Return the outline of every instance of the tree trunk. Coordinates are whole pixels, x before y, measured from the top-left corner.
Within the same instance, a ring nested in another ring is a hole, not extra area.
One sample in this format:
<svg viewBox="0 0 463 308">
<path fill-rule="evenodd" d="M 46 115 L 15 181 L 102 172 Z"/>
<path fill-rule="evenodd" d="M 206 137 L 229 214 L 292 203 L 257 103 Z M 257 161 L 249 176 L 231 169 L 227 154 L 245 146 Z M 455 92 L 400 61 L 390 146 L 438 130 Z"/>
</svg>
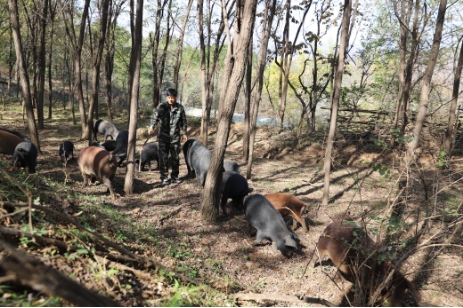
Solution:
<svg viewBox="0 0 463 308">
<path fill-rule="evenodd" d="M 19 24 L 19 15 L 18 8 L 16 0 L 8 0 L 8 4 L 9 10 L 10 20 L 12 28 L 13 39 L 15 47 L 17 64 L 18 64 L 18 72 L 27 115 L 28 126 L 29 128 L 31 141 L 35 144 L 39 152 L 41 152 L 40 148 L 40 144 L 33 110 L 32 105 L 32 97 L 30 91 L 30 87 L 28 74 L 26 66 L 25 67 L 24 53 L 22 45 L 20 29 Z"/>
<path fill-rule="evenodd" d="M 290 45 L 289 36 L 289 31 L 291 16 L 291 0 L 286 0 L 286 18 L 285 27 L 283 33 L 283 41 L 284 47 L 282 48 L 281 55 L 280 75 L 279 78 L 279 91 L 278 114 L 278 124 L 281 130 L 283 127 L 285 113 L 288 87 L 288 82 L 290 70 L 290 63 L 291 65 L 290 56 L 293 53 L 288 49 L 293 49 Z"/>
<path fill-rule="evenodd" d="M 395 7 L 396 15 L 401 20 L 400 25 L 399 55 L 399 66 L 398 71 L 399 85 L 397 97 L 396 102 L 396 110 L 393 121 L 392 130 L 394 131 L 398 127 L 400 112 L 402 106 L 402 102 L 405 84 L 405 74 L 407 47 L 408 31 L 407 26 L 410 18 L 411 12 L 406 10 L 405 1 L 401 1 L 401 10 L 399 15 Z M 397 138 L 393 135 L 391 139 L 391 146 L 394 146 L 396 139 Z"/>
<path fill-rule="evenodd" d="M 90 0 L 85 0 L 80 23 L 79 37 L 77 39 L 75 34 L 73 21 L 69 22 L 68 21 L 65 15 L 65 5 L 61 3 L 61 9 L 63 21 L 65 23 L 66 31 L 70 43 L 72 47 L 73 53 L 74 68 L 75 78 L 75 83 L 74 87 L 77 92 L 77 95 L 79 103 L 79 108 L 81 119 L 81 124 L 82 130 L 81 139 L 86 139 L 90 133 L 88 129 L 84 96 L 83 91 L 81 69 L 81 56 L 84 39 L 86 23 L 87 18 L 90 4 Z M 71 11 L 67 13 L 69 13 L 72 18 L 73 12 Z"/>
<path fill-rule="evenodd" d="M 404 90 L 403 94 L 402 123 L 400 132 L 401 136 L 405 134 L 405 128 L 408 123 L 408 107 L 410 100 L 412 90 L 412 85 L 413 69 L 415 61 L 418 56 L 420 39 L 425 27 L 423 25 L 422 31 L 418 34 L 418 22 L 421 17 L 422 13 L 420 2 L 421 1 L 417 0 L 415 4 L 414 18 L 412 32 L 412 44 L 409 55 L 405 73 L 405 79 Z M 412 3 L 410 1 L 409 10 L 411 12 Z"/>
<path fill-rule="evenodd" d="M 344 0 L 344 9 L 342 23 L 342 28 L 336 72 L 334 80 L 334 85 L 332 101 L 330 125 L 327 141 L 324 164 L 324 170 L 325 174 L 324 181 L 324 186 L 322 204 L 326 206 L 329 201 L 330 176 L 331 166 L 331 158 L 333 146 L 335 139 L 337 120 L 337 115 L 343 74 L 346 49 L 348 45 L 349 37 L 348 37 L 352 4 L 351 0 Z"/>
<path fill-rule="evenodd" d="M 185 31 L 191 9 L 193 2 L 193 0 L 189 0 L 183 23 L 179 33 L 178 46 L 176 58 L 176 63 L 174 67 L 174 71 L 173 73 L 174 75 L 173 80 L 174 88 L 178 90 L 179 84 L 179 72 L 181 64 L 183 49 L 183 44 Z"/>
<path fill-rule="evenodd" d="M 459 112 L 457 112 L 457 105 L 459 93 L 459 89 L 461 80 L 461 74 L 463 66 L 463 37 L 459 39 L 461 44 L 460 48 L 460 52 L 456 68 L 455 69 L 454 81 L 452 95 L 452 100 L 450 105 L 449 114 L 449 119 L 447 128 L 444 139 L 444 150 L 448 156 L 451 156 L 452 151 L 455 143 L 456 133 L 458 125 L 458 118 Z M 454 120 L 457 119 L 457 121 Z"/>
<path fill-rule="evenodd" d="M 220 97 L 217 134 L 213 151 L 211 161 L 202 196 L 201 207 L 202 218 L 207 221 L 216 221 L 218 217 L 218 207 L 220 200 L 222 181 L 221 173 L 222 173 L 223 160 L 227 144 L 231 121 L 241 87 L 244 76 L 247 57 L 255 21 L 257 0 L 246 0 L 243 7 L 238 6 L 235 11 L 234 38 L 234 42 L 229 48 L 227 53 Z"/>
<path fill-rule="evenodd" d="M 138 102 L 140 79 L 140 68 L 142 44 L 143 4 L 143 0 L 137 0 L 136 13 L 135 30 L 132 34 L 133 42 L 130 63 L 130 71 L 132 83 L 131 90 L 130 111 L 128 144 L 127 155 L 127 171 L 125 179 L 124 190 L 127 195 L 133 194 L 133 184 L 135 169 L 135 163 L 136 134 L 137 124 Z M 133 0 L 131 0 L 131 6 L 133 6 Z"/>
<path fill-rule="evenodd" d="M 89 108 L 88 121 L 88 134 L 87 139 L 92 140 L 93 120 L 94 110 L 97 110 L 99 93 L 99 86 L 100 74 L 101 62 L 103 55 L 103 51 L 106 38 L 106 32 L 108 21 L 108 13 L 110 0 L 104 0 L 101 4 L 101 8 L 100 17 L 101 15 L 100 24 L 98 46 L 93 58 L 92 79 L 92 94 Z M 96 114 L 97 119 L 99 114 Z"/>
<path fill-rule="evenodd" d="M 257 84 L 252 91 L 251 102 L 250 126 L 249 151 L 247 162 L 246 178 L 251 180 L 252 162 L 253 158 L 255 137 L 257 126 L 257 119 L 259 107 L 264 81 L 264 73 L 267 57 L 268 43 L 275 13 L 276 4 L 276 0 L 267 0 L 265 3 L 265 9 L 263 15 L 262 37 L 255 77 Z"/>
<path fill-rule="evenodd" d="M 447 0 L 441 0 L 440 2 L 433 42 L 429 58 L 428 65 L 427 65 L 423 80 L 420 98 L 420 103 L 414 130 L 414 140 L 410 143 L 409 154 L 413 156 L 419 144 L 420 140 L 422 127 L 426 116 L 429 100 L 430 86 L 439 51 L 442 37 L 443 26 L 445 18 Z"/>
<path fill-rule="evenodd" d="M 55 19 L 57 2 L 56 1 L 52 7 L 50 4 L 50 47 L 48 61 L 48 76 L 49 102 L 48 119 L 52 119 L 52 114 L 53 94 L 53 90 L 52 69 L 52 62 L 53 50 L 54 28 L 54 21 Z"/>
<path fill-rule="evenodd" d="M 45 82 L 46 60 L 46 34 L 47 20 L 49 8 L 49 0 L 44 0 L 44 6 L 42 12 L 41 20 L 40 37 L 40 47 L 38 61 L 38 86 L 36 94 L 37 107 L 38 123 L 38 128 L 43 130 L 44 126 L 44 102 Z"/>
<path fill-rule="evenodd" d="M 250 125 L 251 121 L 250 116 L 251 103 L 252 81 L 252 55 L 253 57 L 252 48 L 252 37 L 250 41 L 251 47 L 250 45 L 249 52 L 246 66 L 245 87 L 245 100 L 244 123 L 243 147 L 243 157 L 247 162 L 249 155 L 249 149 L 250 129 Z"/>
</svg>

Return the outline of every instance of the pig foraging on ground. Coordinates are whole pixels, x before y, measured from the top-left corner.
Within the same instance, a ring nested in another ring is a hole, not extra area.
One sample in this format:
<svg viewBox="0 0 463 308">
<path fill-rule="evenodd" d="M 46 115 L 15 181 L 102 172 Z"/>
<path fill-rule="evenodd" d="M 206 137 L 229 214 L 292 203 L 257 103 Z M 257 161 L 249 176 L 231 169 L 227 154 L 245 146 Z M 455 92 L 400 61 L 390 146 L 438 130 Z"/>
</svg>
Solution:
<svg viewBox="0 0 463 308">
<path fill-rule="evenodd" d="M 282 216 L 264 196 L 259 194 L 251 194 L 244 199 L 245 216 L 246 220 L 257 230 L 256 240 L 254 242 L 255 245 L 259 244 L 264 237 L 271 239 L 274 244 L 277 248 L 285 257 L 290 258 L 295 250 L 300 250 L 301 248 L 299 238 L 287 228 Z"/>
<path fill-rule="evenodd" d="M 308 230 L 305 219 L 302 217 L 301 212 L 305 204 L 300 200 L 296 197 L 290 194 L 278 193 L 273 194 L 267 194 L 263 196 L 269 201 L 275 208 L 283 217 L 287 216 L 291 216 L 293 219 L 293 223 L 292 230 L 294 231 L 297 226 L 297 222 L 301 223 L 301 224 L 305 231 L 309 231 Z"/>
<path fill-rule="evenodd" d="M 364 228 L 357 227 L 353 222 L 339 220 L 331 223 L 326 227 L 317 244 L 317 249 L 320 255 L 328 255 L 331 260 L 341 273 L 348 275 L 353 278 L 357 291 L 366 296 L 370 296 L 384 281 L 392 270 L 393 274 L 391 281 L 383 288 L 382 292 L 389 301 L 391 305 L 395 307 L 400 306 L 403 295 L 406 289 L 411 290 L 418 302 L 420 299 L 420 294 L 412 283 L 404 277 L 402 273 L 394 267 L 394 264 L 388 259 L 380 261 L 375 255 L 376 245 L 374 241 L 369 237 Z"/>
<path fill-rule="evenodd" d="M 91 146 L 81 150 L 79 154 L 78 164 L 82 173 L 84 186 L 89 185 L 89 181 L 93 178 L 97 178 L 108 187 L 111 196 L 113 200 L 117 198 L 112 183 L 116 173 L 118 163 L 116 158 L 109 152 L 101 148 L 93 146 Z"/>
<path fill-rule="evenodd" d="M 28 173 L 31 174 L 36 172 L 35 168 L 36 166 L 36 161 L 38 153 L 36 145 L 29 141 L 25 141 L 18 144 L 15 149 L 13 155 L 12 162 L 13 160 L 13 167 L 28 167 Z"/>
<path fill-rule="evenodd" d="M 104 120 L 99 119 L 95 121 L 94 120 L 93 131 L 94 135 L 94 138 L 97 142 L 97 133 L 103 134 L 104 136 L 104 142 L 108 138 L 106 137 L 111 136 L 113 140 L 117 140 L 116 139 L 119 133 L 118 129 L 111 123 Z"/>
<path fill-rule="evenodd" d="M 231 171 L 224 171 L 222 179 L 222 195 L 221 206 L 223 214 L 226 215 L 226 204 L 228 199 L 231 198 L 235 204 L 236 203 L 242 207 L 244 198 L 254 189 L 249 188 L 247 180 L 243 176 L 238 173 Z"/>
<path fill-rule="evenodd" d="M 66 167 L 68 160 L 72 159 L 70 158 L 74 159 L 73 153 L 74 149 L 74 144 L 70 141 L 65 141 L 60 145 L 59 150 L 59 156 L 61 157 L 61 161 L 64 162 L 64 166 Z"/>
</svg>

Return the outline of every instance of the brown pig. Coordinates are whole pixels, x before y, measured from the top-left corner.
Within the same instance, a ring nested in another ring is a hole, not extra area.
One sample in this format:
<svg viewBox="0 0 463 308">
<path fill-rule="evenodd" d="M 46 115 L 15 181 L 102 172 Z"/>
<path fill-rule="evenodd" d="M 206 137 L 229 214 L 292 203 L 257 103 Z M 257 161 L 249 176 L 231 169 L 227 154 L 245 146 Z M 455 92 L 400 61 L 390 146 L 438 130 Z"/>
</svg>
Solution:
<svg viewBox="0 0 463 308">
<path fill-rule="evenodd" d="M 292 230 L 295 230 L 297 226 L 297 222 L 301 223 L 301 224 L 305 231 L 309 231 L 308 230 L 305 220 L 301 215 L 302 210 L 304 206 L 305 206 L 303 202 L 296 197 L 290 194 L 279 193 L 269 194 L 263 195 L 275 208 L 283 217 L 287 216 L 291 216 L 293 219 L 293 225 Z"/>
<path fill-rule="evenodd" d="M 328 255 L 331 260 L 340 272 L 354 278 L 354 284 L 357 290 L 369 296 L 384 284 L 384 281 L 392 271 L 392 278 L 390 282 L 384 286 L 381 293 L 389 302 L 391 306 L 396 307 L 400 306 L 405 290 L 408 289 L 413 293 L 417 301 L 420 301 L 420 294 L 416 288 L 394 265 L 389 259 L 383 260 L 380 262 L 378 257 L 375 257 L 376 244 L 368 235 L 363 228 L 356 226 L 354 222 L 340 220 L 331 223 L 326 227 L 317 244 L 317 249 L 320 255 Z"/>
<path fill-rule="evenodd" d="M 25 141 L 26 140 L 14 134 L 4 130 L 0 130 L 0 154 L 7 154 L 12 155 L 15 151 L 16 146 L 20 143 Z"/>
<path fill-rule="evenodd" d="M 105 184 L 109 189 L 111 196 L 113 200 L 117 198 L 114 189 L 112 185 L 112 181 L 116 173 L 117 165 L 117 161 L 115 157 L 113 157 L 111 153 L 101 148 L 94 146 L 90 146 L 83 149 L 80 152 L 78 160 L 78 164 L 81 170 L 83 178 L 83 185 L 85 186 L 89 184 L 89 179 L 96 178 Z"/>
</svg>

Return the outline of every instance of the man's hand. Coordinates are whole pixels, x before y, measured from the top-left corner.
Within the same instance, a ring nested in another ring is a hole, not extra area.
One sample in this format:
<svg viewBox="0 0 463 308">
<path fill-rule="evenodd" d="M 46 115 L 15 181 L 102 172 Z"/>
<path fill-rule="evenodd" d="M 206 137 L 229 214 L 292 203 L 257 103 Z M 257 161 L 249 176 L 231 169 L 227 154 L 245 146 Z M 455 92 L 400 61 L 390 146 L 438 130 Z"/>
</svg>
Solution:
<svg viewBox="0 0 463 308">
<path fill-rule="evenodd" d="M 187 135 L 183 135 L 182 137 L 182 141 L 185 142 L 189 139 L 188 138 Z"/>
</svg>

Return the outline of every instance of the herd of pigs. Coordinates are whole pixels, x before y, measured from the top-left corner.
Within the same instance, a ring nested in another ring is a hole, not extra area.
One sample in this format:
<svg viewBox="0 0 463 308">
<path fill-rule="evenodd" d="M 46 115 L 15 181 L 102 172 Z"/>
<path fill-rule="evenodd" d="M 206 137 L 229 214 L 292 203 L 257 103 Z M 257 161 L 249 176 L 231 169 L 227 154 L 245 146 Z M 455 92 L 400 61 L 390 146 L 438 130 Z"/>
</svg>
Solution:
<svg viewBox="0 0 463 308">
<path fill-rule="evenodd" d="M 308 230 L 305 220 L 301 214 L 304 203 L 293 195 L 280 193 L 263 195 L 259 194 L 249 194 L 253 189 L 249 187 L 247 181 L 239 172 L 239 165 L 232 161 L 224 161 L 222 173 L 222 197 L 220 205 L 223 215 L 227 215 L 226 206 L 228 199 L 232 199 L 234 203 L 244 208 L 245 218 L 257 231 L 255 245 L 259 244 L 263 238 L 270 239 L 275 247 L 286 257 L 290 258 L 294 252 L 302 249 L 299 238 L 293 231 L 299 222 L 306 232 Z M 329 224 L 319 238 L 317 248 L 319 255 L 327 255 L 343 276 L 352 282 L 364 282 L 365 289 L 372 277 L 376 277 L 380 284 L 393 271 L 391 282 L 384 290 L 384 295 L 392 306 L 400 306 L 405 290 L 409 289 L 419 302 L 420 295 L 415 286 L 396 269 L 391 261 L 376 262 L 366 254 L 365 250 L 374 250 L 376 246 L 373 240 L 366 234 L 364 229 L 351 222 L 336 221 Z M 89 141 L 89 146 L 80 150 L 77 161 L 83 177 L 84 187 L 97 179 L 107 187 L 113 200 L 117 197 L 112 184 L 117 169 L 127 157 L 128 130 L 119 131 L 112 123 L 102 120 L 94 121 L 93 133 L 95 141 Z M 0 154 L 12 155 L 13 168 L 27 167 L 29 173 L 35 173 L 38 152 L 36 147 L 27 137 L 16 131 L 0 127 Z M 212 154 L 205 146 L 195 139 L 188 139 L 182 148 L 189 177 L 196 177 L 198 186 L 204 186 Z M 154 142 L 144 145 L 140 153 L 135 156 L 140 172 L 147 163 L 151 171 L 151 162 L 158 161 L 158 144 Z M 67 140 L 60 144 L 58 153 L 65 167 L 68 161 L 74 158 L 74 144 Z M 290 215 L 293 219 L 292 231 L 288 228 L 283 217 Z M 97 134 L 104 134 L 104 143 L 98 143 Z M 109 136 L 113 140 L 107 140 Z"/>
</svg>

